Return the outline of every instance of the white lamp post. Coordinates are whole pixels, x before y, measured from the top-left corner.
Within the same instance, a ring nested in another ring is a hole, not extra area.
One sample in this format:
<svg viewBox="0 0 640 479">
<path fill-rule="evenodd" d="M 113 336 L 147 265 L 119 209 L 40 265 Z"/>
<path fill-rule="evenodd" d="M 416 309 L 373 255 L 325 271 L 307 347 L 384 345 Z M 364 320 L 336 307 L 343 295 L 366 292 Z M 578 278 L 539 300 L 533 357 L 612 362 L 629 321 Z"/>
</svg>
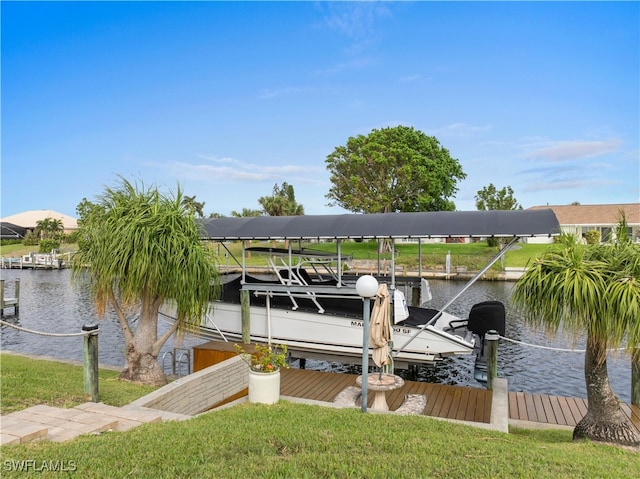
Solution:
<svg viewBox="0 0 640 479">
<path fill-rule="evenodd" d="M 363 339 L 362 362 L 362 401 L 361 408 L 362 412 L 366 412 L 367 408 L 368 372 L 368 366 L 369 348 L 368 344 L 369 336 L 370 308 L 370 299 L 376 295 L 378 288 L 378 282 L 372 275 L 364 275 L 359 278 L 356 283 L 356 290 L 358 295 L 362 297 L 364 301 L 363 312 Z"/>
</svg>

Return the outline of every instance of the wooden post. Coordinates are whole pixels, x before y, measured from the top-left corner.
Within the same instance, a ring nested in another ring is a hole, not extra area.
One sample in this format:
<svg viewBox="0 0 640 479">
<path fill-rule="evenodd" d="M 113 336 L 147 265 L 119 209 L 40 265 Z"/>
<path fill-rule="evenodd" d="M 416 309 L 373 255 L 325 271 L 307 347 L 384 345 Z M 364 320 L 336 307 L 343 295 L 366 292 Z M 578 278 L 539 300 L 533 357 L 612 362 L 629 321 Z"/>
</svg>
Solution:
<svg viewBox="0 0 640 479">
<path fill-rule="evenodd" d="M 411 306 L 415 307 L 419 307 L 421 303 L 422 299 L 421 298 L 421 292 L 420 283 L 418 280 L 418 285 L 416 286 L 412 286 Z"/>
<path fill-rule="evenodd" d="M 0 317 L 4 317 L 4 303 L 5 299 L 4 298 L 5 282 L 4 280 L 0 280 Z"/>
<path fill-rule="evenodd" d="M 631 404 L 638 406 L 640 406 L 640 349 L 634 349 L 631 356 L 631 372 L 632 376 L 631 385 Z"/>
<path fill-rule="evenodd" d="M 485 337 L 487 344 L 487 388 L 491 391 L 493 388 L 493 380 L 497 378 L 497 354 L 499 335 L 496 330 L 491 330 L 486 333 Z"/>
<path fill-rule="evenodd" d="M 20 284 L 20 280 L 18 277 L 15 281 L 15 286 L 14 290 L 15 298 L 15 307 L 14 311 L 15 315 L 19 315 L 19 302 Z"/>
<path fill-rule="evenodd" d="M 240 290 L 241 308 L 241 317 L 242 337 L 243 343 L 248 344 L 250 343 L 250 292 L 247 290 Z"/>
<path fill-rule="evenodd" d="M 83 333 L 89 331 L 92 333 L 84 335 L 84 349 L 83 353 L 84 359 L 84 392 L 85 400 L 89 400 L 93 402 L 98 402 L 98 345 L 98 332 L 99 328 L 97 324 L 87 325 L 82 326 Z"/>
</svg>

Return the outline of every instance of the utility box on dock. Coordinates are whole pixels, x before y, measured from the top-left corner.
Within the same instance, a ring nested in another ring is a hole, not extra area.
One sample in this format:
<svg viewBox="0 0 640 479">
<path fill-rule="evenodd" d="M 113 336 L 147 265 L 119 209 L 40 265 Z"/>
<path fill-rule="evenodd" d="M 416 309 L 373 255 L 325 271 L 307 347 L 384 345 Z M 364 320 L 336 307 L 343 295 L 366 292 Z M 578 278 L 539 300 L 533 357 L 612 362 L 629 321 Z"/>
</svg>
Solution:
<svg viewBox="0 0 640 479">
<path fill-rule="evenodd" d="M 193 366 L 194 372 L 196 372 L 223 361 L 236 356 L 238 353 L 233 342 L 215 341 L 212 341 L 193 347 Z M 251 353 L 255 350 L 253 345 L 243 345 L 244 349 L 249 353 Z"/>
</svg>

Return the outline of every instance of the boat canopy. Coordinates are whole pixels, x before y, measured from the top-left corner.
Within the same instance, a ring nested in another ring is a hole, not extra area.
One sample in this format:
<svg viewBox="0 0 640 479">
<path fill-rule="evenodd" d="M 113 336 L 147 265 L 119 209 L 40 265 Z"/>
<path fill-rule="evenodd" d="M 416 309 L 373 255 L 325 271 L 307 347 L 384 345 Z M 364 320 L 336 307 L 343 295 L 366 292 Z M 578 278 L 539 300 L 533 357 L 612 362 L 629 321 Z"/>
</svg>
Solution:
<svg viewBox="0 0 640 479">
<path fill-rule="evenodd" d="M 404 238 L 509 237 L 551 236 L 560 234 L 560 227 L 554 212 L 550 209 L 527 210 L 453 211 L 398 213 L 320 215 L 233 217 L 207 218 L 201 221 L 204 227 L 203 239 L 222 241 L 229 240 L 362 239 Z"/>
</svg>

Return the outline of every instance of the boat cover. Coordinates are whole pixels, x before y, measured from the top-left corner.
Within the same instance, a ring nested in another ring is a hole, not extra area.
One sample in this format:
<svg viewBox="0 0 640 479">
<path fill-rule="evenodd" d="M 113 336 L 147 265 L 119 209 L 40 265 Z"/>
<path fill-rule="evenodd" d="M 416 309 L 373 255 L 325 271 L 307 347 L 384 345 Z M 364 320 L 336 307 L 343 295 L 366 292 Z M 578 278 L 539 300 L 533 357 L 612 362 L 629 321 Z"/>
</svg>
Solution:
<svg viewBox="0 0 640 479">
<path fill-rule="evenodd" d="M 204 227 L 203 238 L 222 241 L 227 240 L 311 239 L 356 239 L 387 238 L 508 237 L 548 236 L 560 234 L 560 227 L 554 212 L 550 209 L 524 210 L 452 211 L 400 213 L 278 216 L 239 217 L 210 218 L 201 220 Z"/>
</svg>

